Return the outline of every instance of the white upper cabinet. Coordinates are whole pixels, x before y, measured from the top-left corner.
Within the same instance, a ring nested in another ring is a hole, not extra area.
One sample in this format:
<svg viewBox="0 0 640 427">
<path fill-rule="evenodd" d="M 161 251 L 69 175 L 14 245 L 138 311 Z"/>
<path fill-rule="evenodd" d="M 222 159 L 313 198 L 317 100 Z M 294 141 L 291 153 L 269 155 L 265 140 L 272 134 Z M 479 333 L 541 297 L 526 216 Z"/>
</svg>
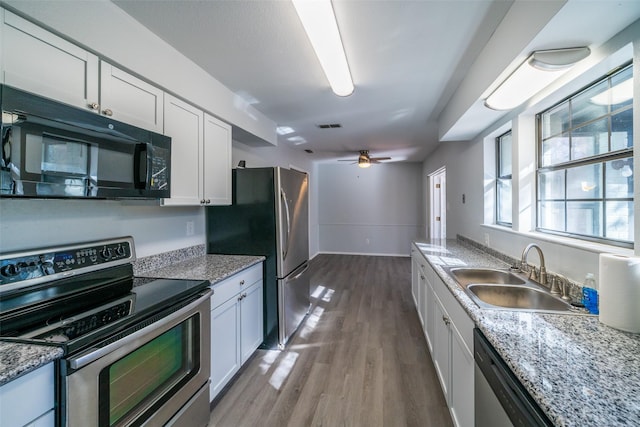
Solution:
<svg viewBox="0 0 640 427">
<path fill-rule="evenodd" d="M 163 91 L 132 75 L 101 60 L 95 55 L 6 10 L 1 10 L 4 15 L 2 30 L 2 82 L 35 94 L 60 101 L 67 104 L 92 111 L 135 126 L 161 133 L 163 129 Z"/>
<path fill-rule="evenodd" d="M 231 126 L 219 120 L 208 114 L 205 114 L 204 130 L 203 161 L 203 199 L 206 205 L 230 205 L 232 201 L 231 197 L 232 183 L 231 167 L 232 157 Z"/>
<path fill-rule="evenodd" d="M 165 109 L 164 134 L 172 138 L 171 149 L 171 199 L 163 199 L 163 205 L 200 205 L 202 190 L 200 160 L 200 152 L 203 142 L 203 125 L 204 115 L 202 111 L 183 101 L 167 94 L 165 98 Z"/>
<path fill-rule="evenodd" d="M 4 9 L 0 9 L 3 14 L 2 39 L 2 83 L 81 108 L 90 108 L 90 104 L 99 104 L 98 92 L 99 60 L 97 56 L 71 43 Z"/>
<path fill-rule="evenodd" d="M 163 133 L 163 90 L 119 69 L 105 61 L 101 61 L 100 66 L 100 113 L 107 116 L 112 117 L 116 120 L 160 133 Z"/>
<path fill-rule="evenodd" d="M 165 98 L 165 114 L 164 133 L 172 138 L 171 189 L 171 198 L 163 200 L 163 205 L 231 205 L 231 126 L 205 113 L 201 110 L 166 93 Z"/>
</svg>

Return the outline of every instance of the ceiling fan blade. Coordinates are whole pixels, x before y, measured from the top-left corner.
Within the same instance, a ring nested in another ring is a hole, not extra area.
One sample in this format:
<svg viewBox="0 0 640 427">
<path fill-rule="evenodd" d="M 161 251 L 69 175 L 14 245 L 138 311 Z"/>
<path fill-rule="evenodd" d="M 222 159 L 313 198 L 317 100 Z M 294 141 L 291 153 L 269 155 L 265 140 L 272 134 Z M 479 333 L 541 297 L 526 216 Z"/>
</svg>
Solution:
<svg viewBox="0 0 640 427">
<path fill-rule="evenodd" d="M 387 160 L 391 160 L 391 157 L 373 157 L 369 159 L 372 161 L 376 161 Z"/>
<path fill-rule="evenodd" d="M 352 162 L 356 162 L 359 160 L 357 159 L 340 159 L 337 161 L 346 162 L 344 161 Z"/>
</svg>

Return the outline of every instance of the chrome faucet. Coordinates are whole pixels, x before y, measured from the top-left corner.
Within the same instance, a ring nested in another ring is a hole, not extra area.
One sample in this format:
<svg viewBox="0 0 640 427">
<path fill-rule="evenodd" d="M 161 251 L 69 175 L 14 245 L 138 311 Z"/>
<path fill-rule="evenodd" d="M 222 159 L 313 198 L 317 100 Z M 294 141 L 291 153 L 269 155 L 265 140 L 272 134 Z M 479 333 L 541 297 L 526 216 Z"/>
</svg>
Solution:
<svg viewBox="0 0 640 427">
<path fill-rule="evenodd" d="M 529 279 L 533 280 L 537 282 L 542 285 L 547 286 L 547 277 L 545 264 L 544 257 L 543 253 L 541 249 L 537 244 L 531 243 L 525 247 L 522 253 L 521 260 L 521 270 L 526 273 L 529 273 Z M 534 266 L 531 266 L 529 271 L 529 267 L 526 260 L 529 252 L 532 248 L 536 249 L 539 255 L 540 263 L 539 275 L 538 275 Z"/>
</svg>

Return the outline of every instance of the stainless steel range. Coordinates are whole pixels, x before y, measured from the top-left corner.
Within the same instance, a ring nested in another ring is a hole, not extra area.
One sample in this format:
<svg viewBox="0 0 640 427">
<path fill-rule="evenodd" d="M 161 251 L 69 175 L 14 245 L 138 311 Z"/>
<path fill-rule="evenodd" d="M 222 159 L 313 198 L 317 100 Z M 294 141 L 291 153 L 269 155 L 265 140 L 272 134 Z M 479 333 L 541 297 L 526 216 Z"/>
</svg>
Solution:
<svg viewBox="0 0 640 427">
<path fill-rule="evenodd" d="M 134 278 L 132 264 L 135 259 L 133 238 L 125 237 L 114 239 L 0 255 L 0 331 L 4 340 L 59 346 L 64 350 L 64 357 L 57 361 L 57 425 L 62 426 L 141 426 L 145 425 L 206 426 L 209 420 L 210 334 L 210 290 L 206 281 Z"/>
</svg>

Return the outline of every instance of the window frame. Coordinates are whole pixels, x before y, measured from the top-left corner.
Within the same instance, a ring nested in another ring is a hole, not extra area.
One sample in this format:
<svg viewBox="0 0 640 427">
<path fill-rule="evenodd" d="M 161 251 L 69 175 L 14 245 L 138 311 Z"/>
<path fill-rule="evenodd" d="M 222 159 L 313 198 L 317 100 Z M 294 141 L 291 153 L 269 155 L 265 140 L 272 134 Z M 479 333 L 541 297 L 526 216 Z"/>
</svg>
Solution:
<svg viewBox="0 0 640 427">
<path fill-rule="evenodd" d="M 512 129 L 508 130 L 495 138 L 495 151 L 496 155 L 495 182 L 495 224 L 507 227 L 512 227 L 513 223 L 513 213 L 511 218 L 511 222 L 503 221 L 500 220 L 500 195 L 499 186 L 501 181 L 509 180 L 511 183 L 511 195 L 513 198 L 513 155 L 510 160 L 511 164 L 511 173 L 503 175 L 501 170 L 502 161 L 501 163 L 502 155 L 501 142 L 505 136 L 511 136 L 511 146 L 513 151 L 513 136 Z"/>
<path fill-rule="evenodd" d="M 535 186 L 536 216 L 536 231 L 544 233 L 628 248 L 634 248 L 634 239 L 628 240 L 623 240 L 607 237 L 607 215 L 606 202 L 631 202 L 635 205 L 635 193 L 630 197 L 607 197 L 606 183 L 607 163 L 612 161 L 630 159 L 633 163 L 634 153 L 633 139 L 631 146 L 625 148 L 562 162 L 551 165 L 543 166 L 543 136 L 543 116 L 558 107 L 577 98 L 590 89 L 606 81 L 611 89 L 611 79 L 621 73 L 634 66 L 631 61 L 612 70 L 605 75 L 593 81 L 584 87 L 546 109 L 536 114 L 536 163 Z M 585 166 L 602 164 L 601 177 L 602 188 L 600 197 L 580 199 L 576 198 L 568 198 L 568 186 L 567 171 Z M 566 231 L 570 214 L 566 202 L 601 202 L 600 224 L 602 237 Z M 573 114 L 572 105 L 569 103 L 569 124 L 561 133 L 549 135 L 547 139 L 566 133 L 570 135 L 573 131 L 607 118 L 608 126 L 607 130 L 608 142 L 608 148 L 611 149 L 612 139 L 611 119 L 616 115 L 633 109 L 633 101 L 630 105 L 614 110 L 608 105 L 606 114 L 581 122 L 576 125 L 572 124 Z M 542 212 L 541 203 L 550 201 L 564 202 L 564 231 L 549 229 L 541 226 Z M 553 172 L 564 171 L 563 187 L 564 199 L 542 199 L 540 184 L 540 177 L 541 173 Z M 636 130 L 632 128 L 632 133 Z"/>
</svg>

